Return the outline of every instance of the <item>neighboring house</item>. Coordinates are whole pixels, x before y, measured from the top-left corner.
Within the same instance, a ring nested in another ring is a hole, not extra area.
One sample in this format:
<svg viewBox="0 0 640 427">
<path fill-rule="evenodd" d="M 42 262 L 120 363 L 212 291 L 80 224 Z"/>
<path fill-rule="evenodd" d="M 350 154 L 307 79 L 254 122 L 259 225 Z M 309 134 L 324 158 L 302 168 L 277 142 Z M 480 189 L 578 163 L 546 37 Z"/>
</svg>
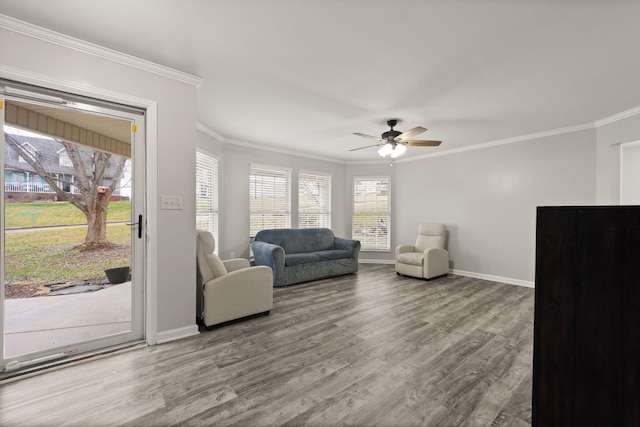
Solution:
<svg viewBox="0 0 640 427">
<path fill-rule="evenodd" d="M 4 147 L 4 181 L 5 199 L 16 200 L 40 200 L 44 199 L 57 200 L 57 195 L 45 179 L 37 174 L 29 163 L 5 142 Z M 20 136 L 21 146 L 41 164 L 48 174 L 54 177 L 58 181 L 60 188 L 69 193 L 78 195 L 79 191 L 75 184 L 76 180 L 76 173 L 72 163 L 63 145 L 59 142 L 52 139 Z M 109 186 L 115 171 L 115 161 L 110 160 L 105 175 L 103 186 Z M 94 150 L 89 148 L 79 147 L 83 158 L 90 158 Z M 119 188 L 116 188 L 112 196 L 112 201 L 120 198 Z"/>
</svg>

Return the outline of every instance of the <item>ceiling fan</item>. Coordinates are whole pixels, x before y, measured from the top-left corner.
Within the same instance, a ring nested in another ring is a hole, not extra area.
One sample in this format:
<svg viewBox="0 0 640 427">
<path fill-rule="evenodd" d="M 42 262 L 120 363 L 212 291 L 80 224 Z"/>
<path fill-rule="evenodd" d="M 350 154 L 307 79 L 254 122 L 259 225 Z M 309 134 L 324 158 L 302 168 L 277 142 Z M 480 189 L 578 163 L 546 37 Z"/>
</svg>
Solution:
<svg viewBox="0 0 640 427">
<path fill-rule="evenodd" d="M 394 129 L 398 121 L 394 119 L 387 120 L 387 125 L 390 126 L 390 130 L 382 133 L 381 138 L 360 133 L 354 133 L 354 135 L 376 140 L 378 144 L 369 145 L 349 150 L 354 151 L 367 148 L 382 146 L 378 151 L 380 156 L 385 157 L 389 154 L 391 158 L 397 157 L 406 151 L 406 146 L 428 147 L 433 146 L 439 146 L 442 141 L 424 140 L 414 140 L 410 138 L 423 132 L 427 131 L 427 129 L 419 126 L 411 129 L 403 133 Z"/>
</svg>

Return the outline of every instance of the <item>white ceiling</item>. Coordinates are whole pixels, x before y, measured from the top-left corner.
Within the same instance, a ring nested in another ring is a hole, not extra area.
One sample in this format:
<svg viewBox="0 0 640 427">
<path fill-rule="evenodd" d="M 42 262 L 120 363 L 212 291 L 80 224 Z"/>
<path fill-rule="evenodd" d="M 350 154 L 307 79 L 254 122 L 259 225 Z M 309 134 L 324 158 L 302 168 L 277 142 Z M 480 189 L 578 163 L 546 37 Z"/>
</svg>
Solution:
<svg viewBox="0 0 640 427">
<path fill-rule="evenodd" d="M 409 147 L 403 158 L 590 123 L 640 105 L 640 0 L 450 0 L 434 1 L 420 0 L 113 0 L 97 2 L 82 0 L 0 0 L 0 13 L 204 78 L 198 90 L 198 122 L 232 142 L 239 141 L 348 161 L 379 160 L 374 148 L 351 152 L 347 151 L 372 142 L 351 134 L 355 132 L 378 135 L 387 129 L 386 119 L 400 118 L 399 131 L 421 125 L 430 130 L 418 138 L 443 140 L 439 148 Z"/>
</svg>

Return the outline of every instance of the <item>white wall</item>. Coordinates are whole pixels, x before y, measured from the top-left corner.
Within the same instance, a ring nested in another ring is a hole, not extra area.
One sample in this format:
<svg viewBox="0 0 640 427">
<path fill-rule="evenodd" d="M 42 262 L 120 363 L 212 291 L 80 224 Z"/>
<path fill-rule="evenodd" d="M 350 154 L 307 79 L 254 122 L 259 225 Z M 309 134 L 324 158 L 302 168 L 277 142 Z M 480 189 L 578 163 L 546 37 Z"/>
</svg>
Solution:
<svg viewBox="0 0 640 427">
<path fill-rule="evenodd" d="M 414 243 L 419 222 L 441 222 L 446 224 L 448 231 L 447 245 L 450 252 L 451 268 L 465 272 L 508 279 L 512 282 L 534 282 L 536 207 L 546 205 L 593 205 L 595 198 L 595 131 L 589 130 L 578 132 L 415 161 L 399 163 L 397 167 L 395 193 L 396 205 L 396 242 L 409 244 Z"/>
<path fill-rule="evenodd" d="M 148 272 L 148 277 L 156 278 L 157 297 L 155 307 L 158 334 L 170 339 L 175 330 L 178 335 L 197 331 L 195 324 L 195 180 L 196 113 L 195 108 L 196 87 L 191 83 L 170 78 L 78 49 L 78 44 L 74 42 L 64 46 L 0 27 L 0 75 L 15 80 L 112 100 L 118 98 L 119 94 L 139 100 L 138 106 L 150 103 L 157 105 L 157 122 L 148 126 L 147 133 L 155 146 L 147 148 L 158 157 L 149 159 L 158 175 L 149 177 L 148 187 L 151 191 L 149 202 L 157 211 L 157 219 L 149 218 L 151 227 L 157 230 L 157 235 L 151 235 L 149 244 L 157 248 L 157 269 Z M 159 210 L 156 194 L 177 195 L 183 198 L 184 209 L 176 211 Z"/>
</svg>

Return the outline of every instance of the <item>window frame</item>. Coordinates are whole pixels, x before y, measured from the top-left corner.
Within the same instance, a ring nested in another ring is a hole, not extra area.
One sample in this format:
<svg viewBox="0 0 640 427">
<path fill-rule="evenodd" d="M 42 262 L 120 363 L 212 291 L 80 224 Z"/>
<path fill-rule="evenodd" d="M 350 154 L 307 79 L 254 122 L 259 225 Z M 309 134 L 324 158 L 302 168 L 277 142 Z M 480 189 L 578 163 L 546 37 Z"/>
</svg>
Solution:
<svg viewBox="0 0 640 427">
<path fill-rule="evenodd" d="M 392 204 L 391 183 L 391 176 L 352 176 L 352 239 L 361 241 L 361 250 L 369 252 L 391 252 L 391 209 Z M 386 209 L 361 212 L 356 213 L 357 209 L 357 200 L 356 189 L 358 184 L 365 185 L 364 182 L 375 182 L 376 187 L 387 184 L 387 196 Z M 363 233 L 357 233 L 358 228 L 368 227 L 374 234 L 378 234 L 384 226 L 384 236 L 386 236 L 386 242 L 380 242 L 380 236 L 375 237 L 373 243 L 362 236 Z M 364 216 L 378 217 L 375 223 L 369 220 L 366 225 L 356 224 L 356 217 L 365 215 Z M 380 219 L 384 220 L 386 217 L 386 224 L 380 224 Z"/>
<path fill-rule="evenodd" d="M 331 207 L 332 203 L 331 199 L 332 187 L 332 175 L 325 173 L 307 170 L 300 170 L 298 174 L 298 228 L 331 228 Z M 302 205 L 303 199 L 302 181 L 314 182 L 318 183 L 318 197 L 321 199 L 318 205 L 319 212 L 309 212 L 303 209 Z M 301 219 L 304 216 L 313 216 L 317 216 L 317 226 L 313 227 L 302 226 Z M 312 177 L 316 179 L 311 179 L 303 178 L 303 176 Z"/>
</svg>

